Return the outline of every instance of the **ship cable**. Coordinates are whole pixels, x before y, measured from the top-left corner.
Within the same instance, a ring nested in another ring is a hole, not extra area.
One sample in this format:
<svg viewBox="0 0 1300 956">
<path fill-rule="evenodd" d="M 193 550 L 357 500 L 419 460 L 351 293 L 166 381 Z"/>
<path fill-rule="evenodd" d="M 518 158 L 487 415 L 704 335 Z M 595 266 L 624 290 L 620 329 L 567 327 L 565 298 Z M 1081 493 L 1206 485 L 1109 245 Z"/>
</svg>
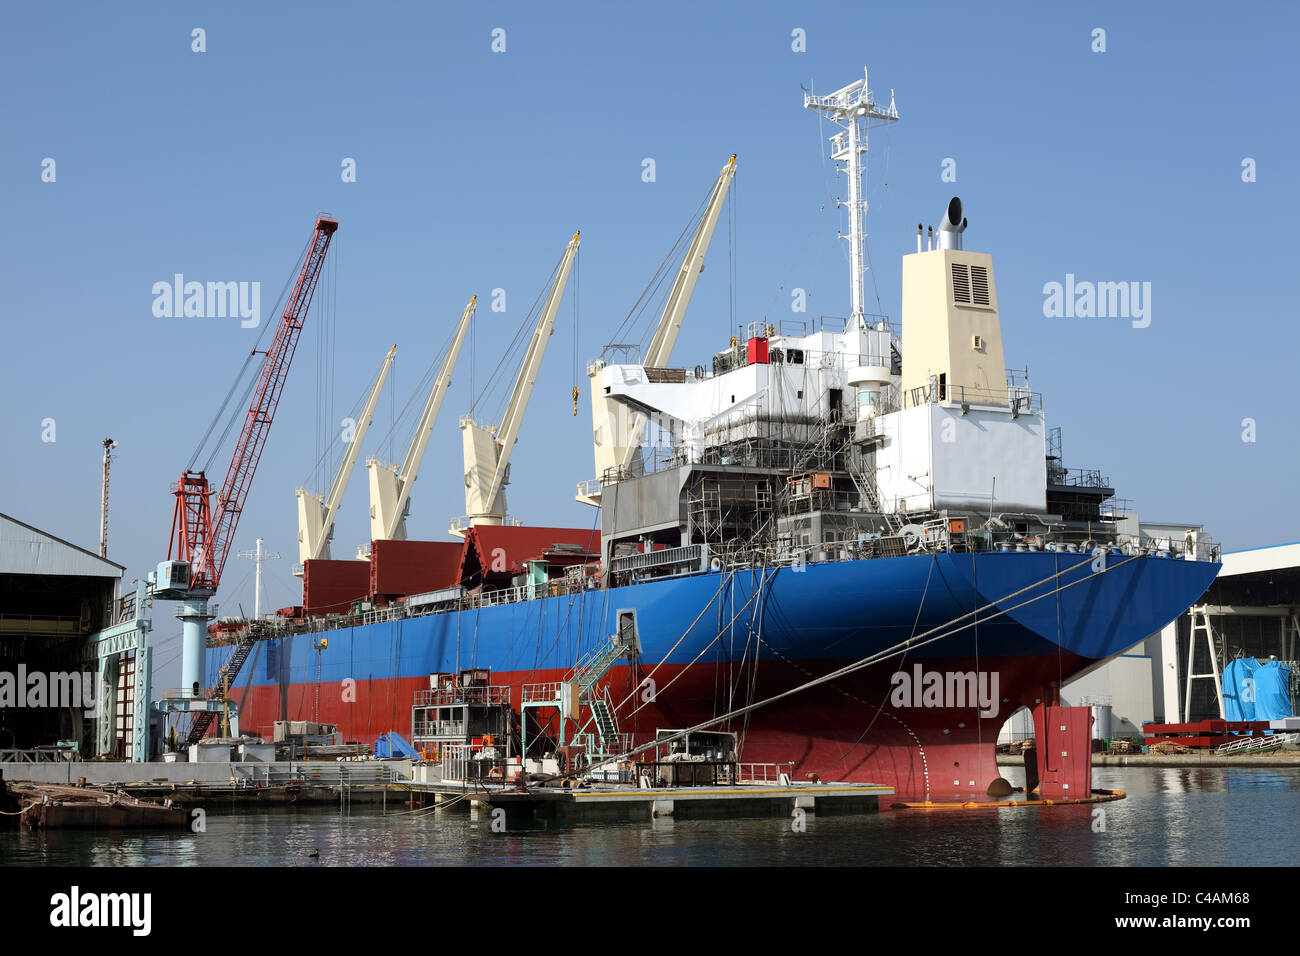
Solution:
<svg viewBox="0 0 1300 956">
<path fill-rule="evenodd" d="M 245 358 L 218 410 L 191 455 L 187 471 L 194 471 L 196 465 L 217 425 L 225 418 L 225 427 L 216 444 L 209 449 L 210 453 L 202 468 L 197 470 L 206 472 L 227 440 L 234 423 L 239 416 L 235 413 L 226 418 L 226 410 L 240 384 L 246 377 L 255 355 L 265 352 L 264 344 L 267 336 L 276 323 L 264 323 L 253 348 Z M 289 289 L 290 282 L 297 276 L 311 240 L 304 246 L 293 269 L 287 277 L 271 314 L 280 315 Z M 239 404 L 246 406 L 256 380 L 256 376 L 248 376 Z"/>
<path fill-rule="evenodd" d="M 666 690 L 689 670 L 713 645 L 718 643 L 722 640 L 724 627 L 720 625 L 718 633 L 712 640 L 702 648 L 696 656 L 665 684 L 663 688 L 656 688 L 656 696 Z M 725 628 L 729 630 L 733 629 L 735 621 L 742 615 L 755 599 L 755 595 L 752 594 L 742 607 L 734 613 Z M 653 701 L 643 701 L 628 717 L 633 716 L 646 706 Z M 732 588 L 734 591 L 734 581 L 735 571 L 730 573 L 733 579 Z M 666 654 L 665 661 L 668 658 Z M 734 600 L 732 605 L 734 608 Z"/>
<path fill-rule="evenodd" d="M 480 404 L 485 401 L 501 382 L 506 368 L 516 366 L 515 360 L 531 339 L 535 316 L 539 314 L 544 299 L 554 285 L 564 260 L 563 254 L 552 270 L 546 282 L 537 295 L 496 365 L 482 388 L 476 396 L 467 414 L 471 417 L 475 416 Z M 502 389 L 492 417 L 499 421 L 509 397 L 509 389 Z"/>
<path fill-rule="evenodd" d="M 778 569 L 773 567 L 771 577 L 767 577 L 767 567 L 763 563 L 760 567 L 762 574 L 759 587 L 761 596 L 756 607 L 758 616 L 757 623 L 757 630 L 752 632 L 755 638 L 754 651 L 754 659 L 750 674 L 749 684 L 745 697 L 746 703 L 753 703 L 757 691 L 758 670 L 761 659 L 761 647 L 764 643 L 762 636 L 765 607 L 767 602 L 765 592 L 769 581 L 776 577 Z M 742 752 L 751 716 L 747 713 L 744 717 L 738 745 L 738 752 Z M 747 639 L 746 652 L 750 645 Z"/>
<path fill-rule="evenodd" d="M 1064 574 L 1078 569 L 1094 560 L 1090 557 L 1083 561 L 1023 587 L 1003 597 L 924 632 L 916 638 L 905 641 L 793 688 L 682 730 L 672 736 L 631 749 L 627 753 L 598 762 L 589 769 L 620 759 L 625 759 L 713 726 L 847 675 L 903 653 L 910 647 L 921 647 L 949 637 L 968 626 L 952 627 L 979 612 L 994 609 L 1003 602 L 1045 585 Z M 1100 570 L 1008 608 L 997 610 L 983 620 L 987 622 L 1102 575 L 1144 556 L 1141 551 L 1113 565 L 1106 565 Z"/>
<path fill-rule="evenodd" d="M 724 576 L 724 581 L 720 582 L 718 590 L 679 639 L 644 679 L 633 687 L 626 697 L 614 707 L 615 712 L 621 711 L 624 705 L 634 698 L 643 685 L 652 684 L 652 677 L 682 642 L 728 584 L 727 579 L 732 579 L 733 587 L 735 571 L 730 571 Z M 695 657 L 661 688 L 655 688 L 650 700 L 645 700 L 631 712 L 625 715 L 626 720 L 633 718 L 648 704 L 653 702 L 657 696 L 669 687 L 698 661 L 703 654 L 722 638 L 723 630 L 720 612 L 718 633 Z M 589 717 L 587 722 L 580 726 L 578 733 L 582 733 L 595 717 Z M 716 698 L 716 680 L 715 682 L 715 700 Z M 720 602 L 719 612 L 723 606 Z M 744 612 L 743 606 L 739 614 Z M 734 624 L 735 616 L 731 619 Z M 748 601 L 744 607 L 748 607 Z"/>
<path fill-rule="evenodd" d="M 754 600 L 755 594 L 751 596 L 740 609 L 733 614 L 728 624 L 724 626 L 720 624 L 717 635 L 702 648 L 692 660 L 688 663 L 661 688 L 656 688 L 654 698 L 665 691 L 699 661 L 702 656 L 712 647 L 722 641 L 724 631 L 734 628 L 734 623 L 745 611 Z M 652 700 L 644 701 L 634 710 L 625 716 L 629 719 L 635 716 L 646 706 L 654 701 Z M 634 696 L 639 686 L 615 707 L 616 712 L 630 699 Z M 593 716 L 580 726 L 578 733 L 582 733 L 595 717 Z M 715 680 L 715 700 L 716 698 L 716 678 Z M 666 657 L 660 664 L 666 662 Z M 731 577 L 734 579 L 734 571 Z M 733 592 L 734 590 L 734 580 L 733 581 Z"/>
<path fill-rule="evenodd" d="M 873 728 L 877 720 L 882 714 L 893 719 L 899 723 L 916 744 L 921 758 L 926 797 L 929 798 L 930 784 L 928 769 L 928 760 L 924 747 L 915 733 L 900 717 L 883 709 L 891 691 L 887 690 L 875 709 L 875 713 L 858 739 L 835 761 L 823 768 L 819 773 L 825 774 L 848 758 L 851 753 L 859 747 Z M 923 591 L 909 636 L 909 641 L 915 638 L 920 617 L 923 611 L 934 569 L 937 563 L 937 555 L 932 554 Z M 811 677 L 815 676 L 812 672 L 786 657 L 765 641 L 765 645 L 776 654 L 803 671 Z M 835 687 L 841 694 L 871 707 L 871 703 L 856 696 L 841 688 Z M 901 669 L 906 663 L 910 648 L 904 650 L 899 665 Z"/>
<path fill-rule="evenodd" d="M 660 292 L 669 276 L 674 276 L 675 272 L 668 267 L 678 258 L 679 250 L 688 235 L 692 235 L 712 195 L 711 186 L 662 260 L 626 316 L 612 334 L 610 345 L 622 342 L 624 336 L 634 334 L 640 329 L 639 348 L 644 349 L 654 322 L 644 320 L 647 315 L 662 314 L 664 302 L 672 287 Z M 653 313 L 647 311 L 652 302 L 655 306 Z"/>
<path fill-rule="evenodd" d="M 535 681 L 543 659 L 552 659 L 559 649 L 561 636 L 570 634 L 575 602 L 578 606 L 579 635 L 582 631 L 582 623 L 585 619 L 585 606 L 588 590 L 584 582 L 576 601 L 572 592 L 568 592 L 568 609 L 562 622 L 557 616 L 555 639 L 544 652 L 542 646 L 543 630 L 539 611 L 539 626 L 533 666 L 528 675 Z M 587 546 L 589 550 L 593 541 L 599 537 L 598 526 L 602 511 L 595 510 Z M 581 650 L 581 640 L 577 647 L 570 647 L 567 642 L 564 648 L 564 658 L 576 661 L 583 656 Z M 600 619 L 604 621 L 608 608 L 608 589 L 602 587 L 602 601 Z M 617 484 L 614 484 L 614 505 L 615 511 L 617 506 Z"/>
<path fill-rule="evenodd" d="M 331 439 L 325 450 L 319 457 L 301 484 L 305 489 L 317 477 L 326 458 L 335 448 L 335 439 Z M 360 418 L 367 398 L 370 392 L 370 388 L 368 384 L 348 412 L 348 419 L 355 422 Z M 337 441 L 343 443 L 342 431 L 340 431 Z M 368 381 L 373 382 L 378 373 Z M 337 471 L 336 467 L 331 467 L 330 471 Z"/>
<path fill-rule="evenodd" d="M 672 647 L 666 652 L 664 656 L 639 683 L 635 685 L 625 698 L 614 707 L 615 711 L 621 710 L 627 702 L 633 699 L 642 687 L 648 684 L 652 684 L 654 675 L 686 638 L 721 594 L 723 589 L 723 584 L 721 580 L 718 589 Z M 734 574 L 734 571 L 729 571 L 720 576 L 724 579 L 729 575 Z M 632 712 L 628 717 L 635 716 L 636 711 Z"/>
<path fill-rule="evenodd" d="M 453 329 L 419 379 L 400 411 L 396 411 L 395 400 L 398 392 L 397 381 L 397 361 L 395 357 L 389 379 L 388 386 L 390 398 L 390 424 L 388 429 L 373 446 L 377 455 L 381 453 L 385 441 L 389 446 L 387 458 L 391 461 L 394 457 L 394 444 L 397 431 L 407 420 L 413 409 L 417 398 L 425 398 L 432 386 L 431 380 L 441 366 L 455 338 L 455 330 Z M 471 322 L 469 326 L 471 337 L 475 323 Z M 473 361 L 471 353 L 471 375 Z M 473 394 L 472 384 L 469 392 Z"/>
</svg>

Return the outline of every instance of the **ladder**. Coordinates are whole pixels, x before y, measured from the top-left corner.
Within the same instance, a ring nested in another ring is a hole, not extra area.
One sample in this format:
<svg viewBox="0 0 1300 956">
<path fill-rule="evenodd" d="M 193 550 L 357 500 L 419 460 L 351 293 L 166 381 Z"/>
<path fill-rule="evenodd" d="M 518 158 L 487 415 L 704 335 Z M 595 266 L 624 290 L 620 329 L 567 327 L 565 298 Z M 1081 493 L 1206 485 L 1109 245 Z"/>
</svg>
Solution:
<svg viewBox="0 0 1300 956">
<path fill-rule="evenodd" d="M 601 693 L 594 696 L 588 701 L 602 745 L 602 750 L 609 752 L 612 746 L 617 746 L 619 736 L 617 724 L 607 688 Z"/>
<path fill-rule="evenodd" d="M 593 693 L 593 688 L 611 667 L 621 658 L 637 653 L 637 638 L 635 626 L 630 617 L 626 622 L 620 614 L 616 633 L 610 636 L 609 643 L 595 649 L 579 662 L 568 677 L 567 682 L 576 685 L 579 691 L 579 700 L 587 704 L 601 741 L 602 749 L 608 751 L 611 746 L 618 746 L 619 735 L 613 707 L 607 689 Z"/>
<path fill-rule="evenodd" d="M 1190 721 L 1190 711 L 1192 684 L 1194 680 L 1212 678 L 1214 682 L 1219 719 L 1225 719 L 1223 695 L 1217 654 L 1207 605 L 1192 606 L 1189 612 L 1191 621 L 1187 665 L 1187 672 L 1183 718 L 1185 722 Z M 1204 673 L 1194 673 L 1195 649 L 1198 633 L 1203 634 L 1209 656 L 1210 670 Z"/>
<path fill-rule="evenodd" d="M 222 680 L 218 680 L 209 694 L 209 698 L 224 699 L 224 688 L 229 686 L 235 679 L 256 642 L 251 631 L 237 646 L 224 671 L 224 687 Z M 198 713 L 193 722 L 186 741 L 187 746 L 195 745 L 204 737 L 217 715 L 216 711 L 206 710 Z"/>
<path fill-rule="evenodd" d="M 1281 733 L 1247 737 L 1242 737 L 1236 740 L 1220 745 L 1216 750 L 1216 754 L 1245 753 L 1258 751 L 1286 744 L 1295 744 L 1300 743 L 1300 733 Z"/>
<path fill-rule="evenodd" d="M 891 535 L 897 535 L 902 526 L 903 522 L 899 515 L 885 512 L 880 501 L 875 476 L 874 468 L 860 472 L 850 468 L 849 474 L 856 488 L 861 496 L 866 502 L 871 512 L 880 515 L 887 529 Z"/>
<path fill-rule="evenodd" d="M 625 656 L 632 649 L 633 639 L 621 634 L 611 635 L 610 642 L 605 646 L 596 648 L 577 664 L 568 681 L 577 685 L 584 696 L 591 689 L 616 661 Z"/>
</svg>

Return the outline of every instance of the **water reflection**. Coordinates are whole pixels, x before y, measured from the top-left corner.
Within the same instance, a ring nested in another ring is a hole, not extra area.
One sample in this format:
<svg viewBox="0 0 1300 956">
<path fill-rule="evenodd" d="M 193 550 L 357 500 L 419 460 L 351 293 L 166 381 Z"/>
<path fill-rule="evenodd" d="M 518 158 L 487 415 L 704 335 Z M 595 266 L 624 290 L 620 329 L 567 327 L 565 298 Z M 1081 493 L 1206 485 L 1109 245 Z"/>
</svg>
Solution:
<svg viewBox="0 0 1300 956">
<path fill-rule="evenodd" d="M 493 833 L 490 816 L 455 811 L 387 815 L 358 805 L 347 817 L 332 809 L 300 809 L 239 815 L 208 814 L 206 833 L 105 833 L 68 831 L 0 833 L 0 862 L 5 865 L 142 866 L 254 865 L 269 866 L 623 865 L 636 863 L 652 865 L 1084 866 L 1288 865 L 1300 856 L 1300 823 L 1295 812 L 1300 769 L 1097 768 L 1094 786 L 1127 791 L 1125 800 L 1100 805 L 949 812 L 886 811 L 876 815 L 807 815 L 805 832 L 796 832 L 785 815 L 753 819 L 675 820 L 579 825 L 540 822 Z"/>
</svg>

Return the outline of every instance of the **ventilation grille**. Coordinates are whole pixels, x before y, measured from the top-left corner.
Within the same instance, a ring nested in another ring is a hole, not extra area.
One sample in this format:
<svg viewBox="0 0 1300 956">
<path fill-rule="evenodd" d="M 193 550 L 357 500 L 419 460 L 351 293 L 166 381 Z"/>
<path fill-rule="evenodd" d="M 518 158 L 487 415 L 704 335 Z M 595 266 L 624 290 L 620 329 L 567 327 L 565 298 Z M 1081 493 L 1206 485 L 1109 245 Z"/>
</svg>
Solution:
<svg viewBox="0 0 1300 956">
<path fill-rule="evenodd" d="M 971 287 L 969 269 L 966 263 L 953 262 L 951 265 L 954 302 L 964 304 L 971 304 Z"/>
<path fill-rule="evenodd" d="M 988 267 L 958 262 L 951 263 L 953 298 L 955 304 L 982 306 L 987 307 L 991 305 L 990 297 Z"/>
<path fill-rule="evenodd" d="M 972 299 L 974 305 L 990 306 L 990 302 L 987 266 L 974 265 L 970 267 L 971 275 Z"/>
</svg>

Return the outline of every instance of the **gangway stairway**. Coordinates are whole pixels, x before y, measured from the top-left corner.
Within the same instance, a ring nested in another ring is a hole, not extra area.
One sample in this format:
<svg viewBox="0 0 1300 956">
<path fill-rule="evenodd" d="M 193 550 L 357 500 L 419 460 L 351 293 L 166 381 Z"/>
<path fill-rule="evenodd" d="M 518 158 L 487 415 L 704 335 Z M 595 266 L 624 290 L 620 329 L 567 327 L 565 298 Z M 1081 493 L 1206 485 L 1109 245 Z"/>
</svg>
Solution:
<svg viewBox="0 0 1300 956">
<path fill-rule="evenodd" d="M 618 727 L 611 703 L 607 692 L 598 696 L 594 696 L 588 701 L 603 748 L 607 749 L 609 743 L 619 739 Z"/>
<path fill-rule="evenodd" d="M 220 678 L 210 691 L 208 699 L 224 700 L 230 685 L 234 681 L 255 645 L 257 636 L 251 631 L 241 639 L 228 663 L 223 669 Z M 207 710 L 196 713 L 187 738 L 187 746 L 193 746 L 203 739 L 217 716 L 218 711 Z"/>
<path fill-rule="evenodd" d="M 595 649 L 577 664 L 568 680 L 579 689 L 579 701 L 586 704 L 591 712 L 591 720 L 595 725 L 603 757 L 622 751 L 622 736 L 619 731 L 615 712 L 607 690 L 593 693 L 593 688 L 616 662 L 626 657 L 634 657 L 640 652 L 634 615 L 626 611 L 618 615 L 618 632 L 610 636 L 609 643 Z"/>
</svg>

